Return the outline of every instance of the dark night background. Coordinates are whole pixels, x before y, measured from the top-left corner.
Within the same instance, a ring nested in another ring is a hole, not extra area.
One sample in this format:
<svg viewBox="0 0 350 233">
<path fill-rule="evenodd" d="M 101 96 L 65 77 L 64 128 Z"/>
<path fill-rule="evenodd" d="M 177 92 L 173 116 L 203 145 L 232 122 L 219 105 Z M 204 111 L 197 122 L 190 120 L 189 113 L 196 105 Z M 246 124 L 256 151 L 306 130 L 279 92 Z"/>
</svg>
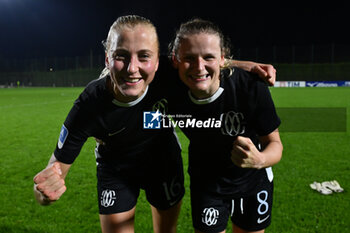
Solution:
<svg viewBox="0 0 350 233">
<path fill-rule="evenodd" d="M 0 58 L 29 58 L 73 56 L 87 56 L 91 51 L 95 54 L 103 54 L 103 49 L 100 42 L 106 38 L 110 26 L 118 16 L 129 14 L 138 14 L 150 19 L 157 27 L 160 38 L 162 52 L 166 52 L 165 49 L 175 30 L 181 23 L 196 16 L 214 21 L 230 38 L 235 48 L 246 47 L 283 46 L 321 44 L 350 44 L 348 28 L 349 18 L 349 13 L 344 4 L 336 4 L 329 1 L 315 5 L 299 3 L 291 1 L 282 5 L 269 4 L 264 2 L 256 4 L 252 2 L 244 3 L 237 1 L 146 1 L 140 1 L 130 0 L 126 1 L 88 0 L 0 0 Z"/>
</svg>

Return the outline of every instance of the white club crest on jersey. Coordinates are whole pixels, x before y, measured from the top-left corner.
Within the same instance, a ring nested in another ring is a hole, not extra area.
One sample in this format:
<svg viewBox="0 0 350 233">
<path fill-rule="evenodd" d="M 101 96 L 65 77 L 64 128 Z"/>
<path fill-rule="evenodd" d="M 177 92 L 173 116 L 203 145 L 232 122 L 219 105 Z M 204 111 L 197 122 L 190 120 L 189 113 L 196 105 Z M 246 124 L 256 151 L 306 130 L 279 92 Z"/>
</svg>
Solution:
<svg viewBox="0 0 350 233">
<path fill-rule="evenodd" d="M 210 208 L 206 208 L 203 210 L 202 217 L 202 222 L 208 226 L 211 226 L 216 224 L 219 216 L 219 211 L 216 209 L 212 207 Z"/>
<path fill-rule="evenodd" d="M 229 111 L 229 112 L 221 114 L 220 119 L 222 123 L 221 127 L 221 131 L 223 135 L 236 136 L 245 132 L 244 117 L 244 115 L 240 112 Z"/>
<path fill-rule="evenodd" d="M 101 205 L 106 208 L 114 205 L 116 198 L 116 192 L 113 190 L 109 190 L 107 189 L 103 191 L 101 197 Z"/>
</svg>

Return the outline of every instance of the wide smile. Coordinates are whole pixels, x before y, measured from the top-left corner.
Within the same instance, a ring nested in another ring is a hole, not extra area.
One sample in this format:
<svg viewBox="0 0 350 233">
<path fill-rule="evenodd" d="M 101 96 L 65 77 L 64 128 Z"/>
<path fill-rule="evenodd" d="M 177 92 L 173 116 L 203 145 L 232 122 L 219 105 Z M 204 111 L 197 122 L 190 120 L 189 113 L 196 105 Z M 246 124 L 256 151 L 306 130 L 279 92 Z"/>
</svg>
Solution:
<svg viewBox="0 0 350 233">
<path fill-rule="evenodd" d="M 140 81 L 141 83 L 142 78 L 140 77 L 141 78 L 131 77 L 132 78 L 128 77 L 123 77 L 124 82 L 128 85 L 135 85 L 139 83 Z"/>
<path fill-rule="evenodd" d="M 199 82 L 204 81 L 210 78 L 210 75 L 209 74 L 205 74 L 203 75 L 189 75 L 190 79 L 194 81 Z"/>
</svg>

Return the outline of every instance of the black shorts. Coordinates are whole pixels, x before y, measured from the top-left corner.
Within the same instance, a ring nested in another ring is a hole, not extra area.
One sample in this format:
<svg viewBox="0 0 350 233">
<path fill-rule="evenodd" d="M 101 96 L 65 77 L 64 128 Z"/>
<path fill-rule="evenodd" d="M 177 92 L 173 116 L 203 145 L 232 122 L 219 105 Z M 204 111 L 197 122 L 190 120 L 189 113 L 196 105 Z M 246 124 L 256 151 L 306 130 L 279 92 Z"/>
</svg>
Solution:
<svg viewBox="0 0 350 233">
<path fill-rule="evenodd" d="M 192 219 L 194 228 L 207 233 L 224 231 L 226 228 L 229 216 L 234 224 L 242 229 L 249 231 L 258 231 L 267 228 L 271 222 L 271 213 L 273 194 L 273 180 L 271 183 L 266 176 L 258 186 L 255 192 L 247 196 L 237 197 L 224 197 L 200 190 L 191 190 Z"/>
<path fill-rule="evenodd" d="M 165 154 L 156 161 L 152 161 L 148 164 L 144 164 L 138 168 L 124 171 L 122 171 L 112 164 L 98 164 L 97 169 L 97 180 L 99 211 L 100 214 L 113 214 L 127 211 L 133 208 L 136 204 L 139 195 L 140 189 L 144 189 L 149 203 L 158 209 L 163 210 L 168 209 L 177 204 L 181 200 L 185 193 L 184 184 L 184 178 L 181 151 Z"/>
</svg>

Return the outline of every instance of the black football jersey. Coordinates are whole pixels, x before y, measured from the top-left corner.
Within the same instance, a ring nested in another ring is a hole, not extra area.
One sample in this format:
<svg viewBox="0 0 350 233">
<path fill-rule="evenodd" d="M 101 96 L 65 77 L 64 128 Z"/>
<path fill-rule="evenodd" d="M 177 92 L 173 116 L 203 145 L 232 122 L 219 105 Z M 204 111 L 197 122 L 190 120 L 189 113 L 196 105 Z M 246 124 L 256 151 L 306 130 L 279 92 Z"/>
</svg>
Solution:
<svg viewBox="0 0 350 233">
<path fill-rule="evenodd" d="M 259 150 L 260 148 L 258 137 L 267 135 L 275 130 L 280 125 L 280 120 L 276 113 L 274 105 L 267 85 L 258 77 L 240 69 L 234 69 L 232 74 L 229 70 L 224 70 L 221 77 L 219 90 L 211 97 L 207 99 L 197 100 L 192 96 L 188 88 L 183 84 L 178 83 L 175 98 L 169 100 L 169 109 L 175 125 L 179 126 L 190 141 L 189 148 L 189 173 L 192 179 L 196 180 L 195 184 L 199 185 L 223 194 L 239 194 L 246 193 L 253 190 L 260 176 L 265 170 L 241 168 L 234 165 L 230 158 L 233 143 L 238 135 L 250 138 Z"/>
<path fill-rule="evenodd" d="M 179 150 L 180 146 L 176 142 L 177 148 L 173 146 L 177 138 L 173 128 L 145 128 L 145 122 L 144 114 L 157 110 L 163 113 L 167 112 L 167 102 L 165 96 L 167 92 L 165 88 L 166 84 L 159 84 L 163 81 L 159 77 L 155 77 L 154 81 L 149 85 L 147 90 L 143 96 L 132 102 L 128 103 L 121 103 L 115 100 L 112 94 L 106 87 L 108 76 L 103 78 L 95 80 L 88 84 L 75 102 L 66 119 L 62 127 L 59 139 L 54 154 L 57 159 L 64 163 L 71 164 L 75 160 L 88 137 L 95 137 L 105 142 L 105 145 L 98 145 L 96 149 L 97 163 L 113 163 L 121 169 L 127 169 L 131 167 L 140 166 L 159 152 L 163 154 L 172 149 Z M 168 145 L 172 145 L 171 149 Z"/>
</svg>

